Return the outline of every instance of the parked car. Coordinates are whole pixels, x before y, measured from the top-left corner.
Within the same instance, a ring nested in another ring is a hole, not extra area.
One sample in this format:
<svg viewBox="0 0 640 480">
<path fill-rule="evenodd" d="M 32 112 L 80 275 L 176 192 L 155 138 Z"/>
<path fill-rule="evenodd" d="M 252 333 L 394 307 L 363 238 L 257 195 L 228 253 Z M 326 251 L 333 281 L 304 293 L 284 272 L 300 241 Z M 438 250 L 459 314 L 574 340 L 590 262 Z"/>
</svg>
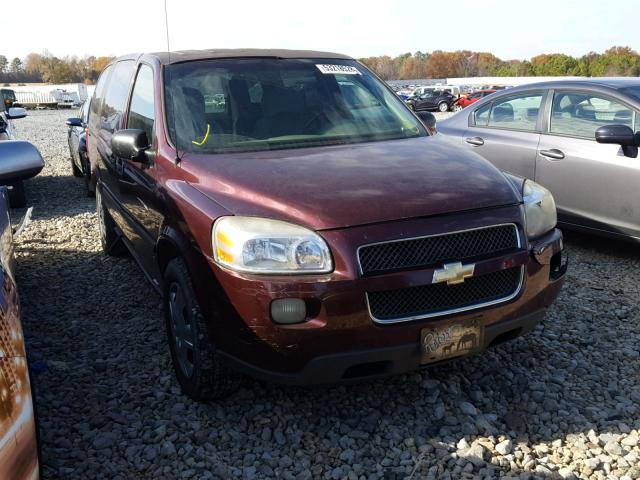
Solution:
<svg viewBox="0 0 640 480">
<path fill-rule="evenodd" d="M 12 121 L 18 119 L 26 117 L 27 114 L 24 108 L 14 106 L 13 99 L 11 95 L 12 91 L 4 88 L 1 93 L 3 101 L 0 105 L 0 141 L 13 140 L 14 136 Z M 24 207 L 26 204 L 26 195 L 23 180 L 17 180 L 16 182 L 7 186 L 9 193 L 10 202 L 12 207 Z"/>
<path fill-rule="evenodd" d="M 487 96 L 497 91 L 494 89 L 490 89 L 488 90 L 479 90 L 471 93 L 467 95 L 459 97 L 452 107 L 453 111 L 459 111 Z"/>
<path fill-rule="evenodd" d="M 556 199 L 560 224 L 566 227 L 623 238 L 640 239 L 640 196 L 637 191 L 640 180 L 640 164 L 637 157 L 640 103 L 640 81 L 636 79 L 587 79 L 579 80 L 546 82 L 516 87 L 494 94 L 450 118 L 438 123 L 438 132 L 458 139 L 461 144 L 483 156 L 499 168 L 532 179 L 548 188 Z"/>
<path fill-rule="evenodd" d="M 348 56 L 320 52 L 277 50 L 210 50 L 123 56 L 112 62 L 100 76 L 90 109 L 88 154 L 97 178 L 96 202 L 103 250 L 111 255 L 130 251 L 163 298 L 168 339 L 175 372 L 183 391 L 197 401 L 229 394 L 237 384 L 236 370 L 270 381 L 293 384 L 331 383 L 398 373 L 478 351 L 531 330 L 543 317 L 547 306 L 556 298 L 564 278 L 561 241 L 552 196 L 538 184 L 501 173 L 486 161 L 438 135 L 431 136 L 415 115 L 371 71 Z M 209 108 L 205 98 L 223 94 L 225 102 Z"/>
<path fill-rule="evenodd" d="M 9 213 L 9 205 L 7 189 L 0 186 L 0 281 L 3 285 L 0 289 L 0 381 L 0 479 L 32 480 L 39 478 L 38 448 L 36 418 L 30 383 L 29 374 L 21 322 L 18 293 L 15 277 L 13 245 L 12 241 L 13 233 Z M 22 180 L 35 175 L 43 168 L 44 164 L 38 150 L 28 142 L 9 140 L 0 142 L 0 185 L 12 184 L 17 180 Z"/>
<path fill-rule="evenodd" d="M 91 169 L 89 161 L 87 157 L 86 142 L 86 137 L 90 104 L 90 99 L 86 100 L 79 112 L 79 117 L 72 117 L 67 119 L 66 123 L 68 127 L 68 142 L 70 153 L 71 170 L 73 175 L 84 179 L 87 195 L 90 196 L 95 196 L 95 188 L 91 173 Z"/>
<path fill-rule="evenodd" d="M 458 98 L 448 91 L 440 90 L 426 90 L 425 93 L 419 96 L 413 96 L 404 101 L 413 111 L 430 110 L 438 110 L 441 112 L 448 112 Z"/>
<path fill-rule="evenodd" d="M 461 96 L 461 88 L 457 85 L 439 84 L 437 85 L 431 85 L 421 86 L 414 89 L 411 96 L 420 96 L 431 91 L 436 90 L 447 91 L 457 97 Z"/>
</svg>

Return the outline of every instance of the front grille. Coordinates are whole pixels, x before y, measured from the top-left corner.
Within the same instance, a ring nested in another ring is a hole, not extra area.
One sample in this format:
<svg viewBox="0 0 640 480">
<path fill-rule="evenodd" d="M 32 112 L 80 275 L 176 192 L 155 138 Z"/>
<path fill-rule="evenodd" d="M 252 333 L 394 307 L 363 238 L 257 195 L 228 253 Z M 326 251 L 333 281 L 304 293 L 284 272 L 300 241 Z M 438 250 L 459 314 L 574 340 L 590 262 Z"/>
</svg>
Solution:
<svg viewBox="0 0 640 480">
<path fill-rule="evenodd" d="M 453 285 L 441 283 L 384 291 L 367 293 L 370 312 L 374 320 L 384 323 L 437 316 L 477 308 L 505 301 L 515 297 L 519 291 L 522 281 L 523 267 L 516 267 L 469 278 L 464 283 Z"/>
<path fill-rule="evenodd" d="M 391 271 L 433 267 L 451 261 L 462 261 L 478 257 L 506 252 L 520 247 L 517 228 L 514 224 L 507 224 L 453 233 L 368 245 L 359 248 L 358 254 L 362 275 L 378 274 Z"/>
</svg>

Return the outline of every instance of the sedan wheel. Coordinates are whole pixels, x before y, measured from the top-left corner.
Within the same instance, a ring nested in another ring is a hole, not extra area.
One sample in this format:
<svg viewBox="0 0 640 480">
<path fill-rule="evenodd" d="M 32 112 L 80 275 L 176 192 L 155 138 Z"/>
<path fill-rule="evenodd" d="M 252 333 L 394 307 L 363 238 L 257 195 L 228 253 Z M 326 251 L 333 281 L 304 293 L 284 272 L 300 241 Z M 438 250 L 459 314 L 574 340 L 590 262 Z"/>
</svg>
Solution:
<svg viewBox="0 0 640 480">
<path fill-rule="evenodd" d="M 448 104 L 444 102 L 443 102 L 438 105 L 439 112 L 447 112 L 449 109 Z"/>
<path fill-rule="evenodd" d="M 464 108 L 460 105 L 454 105 L 453 110 L 455 112 L 461 111 Z"/>
<path fill-rule="evenodd" d="M 116 230 L 115 222 L 103 204 L 102 194 L 99 188 L 96 192 L 96 206 L 101 244 L 104 253 L 111 256 L 123 256 L 128 254 L 128 251 L 121 238 Z"/>
</svg>

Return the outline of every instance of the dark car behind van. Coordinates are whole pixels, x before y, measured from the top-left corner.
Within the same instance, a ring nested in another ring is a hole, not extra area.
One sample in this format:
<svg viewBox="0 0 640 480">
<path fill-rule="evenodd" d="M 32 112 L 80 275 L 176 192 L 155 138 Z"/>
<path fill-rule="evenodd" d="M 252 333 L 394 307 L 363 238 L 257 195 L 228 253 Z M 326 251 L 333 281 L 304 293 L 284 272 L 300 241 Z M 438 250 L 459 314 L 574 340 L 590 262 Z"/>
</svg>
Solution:
<svg viewBox="0 0 640 480">
<path fill-rule="evenodd" d="M 184 391 L 197 400 L 220 396 L 234 390 L 237 370 L 275 382 L 303 384 L 335 382 L 388 375 L 472 353 L 531 330 L 543 317 L 547 306 L 556 298 L 563 280 L 562 235 L 556 228 L 554 198 L 536 183 L 505 175 L 478 156 L 459 148 L 440 135 L 431 136 L 423 124 L 383 82 L 351 57 L 323 52 L 272 50 L 210 50 L 122 56 L 110 64 L 100 76 L 90 108 L 87 152 L 97 179 L 97 205 L 103 249 L 110 254 L 131 253 L 164 300 L 167 331 L 175 372 Z"/>
</svg>

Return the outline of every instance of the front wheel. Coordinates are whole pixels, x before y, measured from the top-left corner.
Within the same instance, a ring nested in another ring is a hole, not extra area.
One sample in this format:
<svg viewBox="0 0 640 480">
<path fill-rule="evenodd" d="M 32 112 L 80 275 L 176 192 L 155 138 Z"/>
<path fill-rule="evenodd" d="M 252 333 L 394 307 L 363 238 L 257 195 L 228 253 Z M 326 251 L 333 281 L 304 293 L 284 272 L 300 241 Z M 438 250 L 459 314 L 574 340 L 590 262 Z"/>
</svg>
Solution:
<svg viewBox="0 0 640 480">
<path fill-rule="evenodd" d="M 464 108 L 460 105 L 454 105 L 453 110 L 455 112 L 461 111 Z"/>
<path fill-rule="evenodd" d="M 91 169 L 89 160 L 86 155 L 81 155 L 81 162 L 83 167 L 82 174 L 84 178 L 86 193 L 88 197 L 94 197 L 96 193 L 95 192 L 95 187 L 93 184 L 91 176 Z"/>
<path fill-rule="evenodd" d="M 128 252 L 127 247 L 125 246 L 116 229 L 115 222 L 106 208 L 103 203 L 102 195 L 100 189 L 96 189 L 96 209 L 98 217 L 100 239 L 103 251 L 107 255 L 120 257 L 121 256 L 125 256 Z"/>
<path fill-rule="evenodd" d="M 70 161 L 72 173 L 73 176 L 78 178 L 82 177 L 82 171 L 77 167 L 75 162 L 74 159 L 74 153 L 72 149 L 73 148 L 71 144 L 70 137 L 68 142 L 69 146 L 70 156 Z"/>
<path fill-rule="evenodd" d="M 447 112 L 449 109 L 449 107 L 447 103 L 445 102 L 441 102 L 438 106 L 438 110 L 441 112 Z"/>
<path fill-rule="evenodd" d="M 168 263 L 164 273 L 164 311 L 167 334 L 175 374 L 183 392 L 195 401 L 204 401 L 224 398 L 235 392 L 239 386 L 241 377 L 223 364 L 217 351 L 211 340 L 205 320 L 198 303 L 186 265 L 181 258 L 175 258 Z"/>
</svg>

